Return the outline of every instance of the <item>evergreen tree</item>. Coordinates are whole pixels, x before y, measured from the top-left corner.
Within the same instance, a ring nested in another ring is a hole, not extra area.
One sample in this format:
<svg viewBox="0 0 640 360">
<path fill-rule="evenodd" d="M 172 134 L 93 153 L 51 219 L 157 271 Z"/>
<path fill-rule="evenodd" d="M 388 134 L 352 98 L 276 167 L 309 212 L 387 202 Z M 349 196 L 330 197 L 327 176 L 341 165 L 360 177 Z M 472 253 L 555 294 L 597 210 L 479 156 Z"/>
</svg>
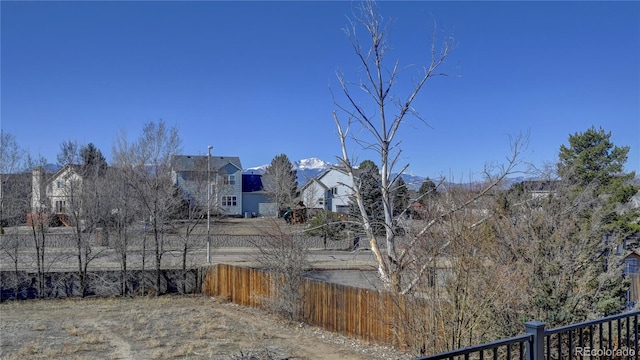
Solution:
<svg viewBox="0 0 640 360">
<path fill-rule="evenodd" d="M 584 189 L 588 186 L 594 186 L 595 196 L 604 195 L 609 196 L 608 203 L 626 203 L 638 190 L 631 184 L 635 176 L 635 172 L 624 174 L 624 165 L 628 159 L 629 146 L 617 147 L 610 141 L 611 133 L 607 133 L 601 128 L 597 130 L 592 127 L 583 133 L 577 133 L 569 137 L 569 147 L 561 145 L 557 167 L 558 174 L 564 181 L 575 185 L 574 190 L 579 191 Z"/>
<path fill-rule="evenodd" d="M 273 158 L 270 164 L 266 169 L 262 179 L 264 189 L 270 197 L 277 205 L 280 211 L 291 205 L 296 195 L 297 189 L 297 180 L 296 171 L 286 154 L 280 154 Z"/>
<path fill-rule="evenodd" d="M 372 221 L 372 226 L 375 234 L 380 235 L 384 234 L 385 230 L 384 219 L 384 213 L 382 201 L 382 193 L 380 181 L 379 170 L 376 164 L 370 160 L 365 160 L 358 166 L 358 177 L 360 192 L 366 212 Z M 360 212 L 354 199 L 351 200 L 349 210 L 350 216 L 356 219 L 360 219 Z"/>
<path fill-rule="evenodd" d="M 622 311 L 625 305 L 625 295 L 628 285 L 621 275 L 621 259 L 616 256 L 615 249 L 629 233 L 633 225 L 629 220 L 637 218 L 637 210 L 632 217 L 615 210 L 638 190 L 631 182 L 635 173 L 624 174 L 623 168 L 629 148 L 614 146 L 610 140 L 611 134 L 592 127 L 584 132 L 569 136 L 569 146 L 561 145 L 557 170 L 560 180 L 554 187 L 554 194 L 541 202 L 542 210 L 533 214 L 534 219 L 530 234 L 536 240 L 534 244 L 536 262 L 533 286 L 535 290 L 534 304 L 539 311 L 543 311 L 549 324 L 564 324 L 581 320 L 589 317 L 610 315 Z"/>
<path fill-rule="evenodd" d="M 421 205 L 426 205 L 429 199 L 437 195 L 436 190 L 436 185 L 431 179 L 427 177 L 423 182 L 420 187 L 418 191 L 418 200 Z"/>
<path fill-rule="evenodd" d="M 93 143 L 89 143 L 88 145 L 84 146 L 80 149 L 80 157 L 82 161 L 82 172 L 85 176 L 98 175 L 103 174 L 107 168 L 107 164 L 106 160 L 99 149 L 96 148 Z"/>
<path fill-rule="evenodd" d="M 398 177 L 394 184 L 393 191 L 393 215 L 394 217 L 398 216 L 407 210 L 410 201 L 409 190 L 405 182 L 402 177 Z"/>
<path fill-rule="evenodd" d="M 342 233 L 345 228 L 345 224 L 342 220 L 339 214 L 323 209 L 318 212 L 318 214 L 309 221 L 309 227 L 306 231 L 307 234 L 314 236 L 319 236 L 323 238 L 324 248 L 327 249 L 327 239 L 335 240 L 342 237 Z"/>
</svg>

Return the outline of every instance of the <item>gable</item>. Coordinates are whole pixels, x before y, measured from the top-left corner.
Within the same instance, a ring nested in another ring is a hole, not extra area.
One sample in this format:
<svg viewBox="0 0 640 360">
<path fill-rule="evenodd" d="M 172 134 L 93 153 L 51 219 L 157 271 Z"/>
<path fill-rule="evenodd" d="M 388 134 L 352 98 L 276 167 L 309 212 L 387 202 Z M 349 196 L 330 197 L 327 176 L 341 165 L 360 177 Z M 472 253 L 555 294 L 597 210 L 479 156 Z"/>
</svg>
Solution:
<svg viewBox="0 0 640 360">
<path fill-rule="evenodd" d="M 171 167 L 174 172 L 182 173 L 183 172 L 207 171 L 209 166 L 212 170 L 216 169 L 224 173 L 231 174 L 241 170 L 242 168 L 239 157 L 229 156 L 223 156 L 193 155 L 173 155 L 171 158 Z M 233 166 L 236 169 L 230 170 L 227 166 Z M 208 164 L 207 159 L 211 162 Z"/>
<path fill-rule="evenodd" d="M 227 164 L 220 168 L 218 172 L 222 174 L 234 174 L 240 170 L 234 164 L 230 163 Z"/>
<path fill-rule="evenodd" d="M 331 169 L 324 174 L 318 179 L 325 187 L 329 188 L 345 186 L 348 186 L 352 184 L 351 178 L 347 172 L 341 170 L 335 169 Z"/>
<path fill-rule="evenodd" d="M 76 179 L 80 179 L 80 176 L 77 171 L 80 167 L 77 165 L 66 165 L 60 169 L 52 175 L 47 179 L 47 183 L 50 184 L 54 182 L 59 180 L 64 181 L 68 180 L 72 176 Z"/>
</svg>

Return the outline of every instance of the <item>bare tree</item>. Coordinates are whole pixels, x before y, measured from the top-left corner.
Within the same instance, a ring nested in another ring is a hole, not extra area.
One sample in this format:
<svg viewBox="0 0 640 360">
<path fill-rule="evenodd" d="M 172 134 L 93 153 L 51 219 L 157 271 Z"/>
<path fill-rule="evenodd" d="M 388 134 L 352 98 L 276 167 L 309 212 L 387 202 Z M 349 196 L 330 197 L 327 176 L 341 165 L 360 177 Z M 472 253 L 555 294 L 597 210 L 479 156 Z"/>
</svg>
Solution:
<svg viewBox="0 0 640 360">
<path fill-rule="evenodd" d="M 512 144 L 512 153 L 507 159 L 507 163 L 497 169 L 488 169 L 486 186 L 473 197 L 462 203 L 456 203 L 441 209 L 438 215 L 428 222 L 412 237 L 403 237 L 400 244 L 398 221 L 408 210 L 394 211 L 394 185 L 398 177 L 402 175 L 409 165 L 404 165 L 395 172 L 401 154 L 399 132 L 411 117 L 424 121 L 413 106 L 413 102 L 429 80 L 437 76 L 448 76 L 440 69 L 454 47 L 453 37 L 445 35 L 439 42 L 437 27 L 433 31 L 430 50 L 431 57 L 417 74 L 411 91 L 403 97 L 394 94 L 399 76 L 403 69 L 398 60 L 388 66 L 386 56 L 389 49 L 387 24 L 379 13 L 375 1 L 363 1 L 355 18 L 345 32 L 352 45 L 363 73 L 359 82 L 348 82 L 342 72 L 337 74 L 341 89 L 346 101 L 346 105 L 335 103 L 346 120 L 341 120 L 337 110 L 333 115 L 341 145 L 342 155 L 340 161 L 350 173 L 354 202 L 359 210 L 362 228 L 377 261 L 379 274 L 387 288 L 403 293 L 409 293 L 427 272 L 429 265 L 416 268 L 411 272 L 406 270 L 420 257 L 415 251 L 418 247 L 413 246 L 429 229 L 456 212 L 466 209 L 491 191 L 519 164 L 519 156 L 526 142 L 526 137 L 517 137 Z M 375 232 L 375 219 L 371 218 L 366 209 L 362 192 L 355 177 L 353 164 L 349 157 L 349 146 L 352 142 L 366 150 L 375 152 L 380 169 L 380 189 L 382 196 L 384 239 L 383 248 L 379 247 Z M 361 27 L 365 29 L 367 47 L 361 44 L 357 31 Z M 353 88 L 365 91 L 363 99 L 355 94 Z M 447 247 L 450 240 L 441 245 Z M 351 135 L 354 126 L 356 135 Z"/>
<path fill-rule="evenodd" d="M 62 188 L 65 204 L 64 212 L 59 216 L 64 216 L 73 229 L 75 238 L 78 267 L 78 275 L 80 279 L 80 293 L 82 297 L 86 296 L 88 284 L 88 268 L 90 263 L 104 253 L 104 248 L 96 252 L 96 247 L 92 246 L 96 237 L 101 235 L 106 236 L 106 232 L 99 233 L 103 229 L 110 210 L 109 200 L 110 196 L 105 178 L 106 172 L 106 162 L 100 151 L 91 144 L 84 146 L 79 146 L 72 142 L 67 142 L 61 146 L 63 153 L 58 156 L 59 159 L 76 160 L 81 160 L 82 164 L 65 164 L 68 174 L 63 180 Z"/>
<path fill-rule="evenodd" d="M 157 123 L 151 122 L 144 125 L 140 138 L 135 143 L 129 143 L 124 139 L 118 142 L 116 157 L 120 165 L 126 170 L 127 180 L 135 193 L 146 222 L 149 226 L 154 246 L 154 254 L 156 273 L 156 294 L 161 293 L 161 267 L 162 257 L 166 253 L 165 238 L 168 223 L 179 204 L 179 198 L 175 196 L 175 189 L 171 177 L 171 157 L 180 151 L 181 141 L 177 128 L 168 126 L 163 119 Z M 146 238 L 143 242 L 143 268 L 145 262 Z"/>
<path fill-rule="evenodd" d="M 282 223 L 277 223 L 274 218 L 270 226 L 262 229 L 264 236 L 253 244 L 258 250 L 255 261 L 272 274 L 272 285 L 275 296 L 271 304 L 274 310 L 290 320 L 294 320 L 298 316 L 302 298 L 302 276 L 309 266 L 309 251 L 300 235 L 293 233 L 291 229 L 283 227 Z"/>
<path fill-rule="evenodd" d="M 195 231 L 205 218 L 211 215 L 206 206 L 200 206 L 196 199 L 208 198 L 208 187 L 211 186 L 207 178 L 208 176 L 201 171 L 194 173 L 193 185 L 189 189 L 191 194 L 188 195 L 177 189 L 178 193 L 176 196 L 182 201 L 179 207 L 178 214 L 181 220 L 179 226 L 175 226 L 175 232 L 180 242 L 180 249 L 182 269 L 182 292 L 187 293 L 188 271 L 188 255 L 191 250 L 200 244 L 204 235 Z M 225 186 L 221 183 L 221 187 Z"/>
<path fill-rule="evenodd" d="M 4 235 L 0 245 L 3 252 L 10 258 L 14 268 L 14 295 L 17 300 L 18 295 L 19 279 L 18 267 L 21 249 L 25 248 L 23 237 L 15 233 L 5 234 L 5 227 L 18 225 L 24 222 L 24 217 L 29 211 L 29 196 L 30 190 L 28 186 L 30 174 L 25 171 L 26 152 L 20 148 L 14 136 L 0 129 L 0 236 Z"/>
<path fill-rule="evenodd" d="M 80 146 L 78 142 L 73 140 L 68 140 L 60 143 L 60 150 L 57 156 L 57 165 L 61 167 L 70 164 L 77 164 L 81 163 L 80 150 Z"/>
<path fill-rule="evenodd" d="M 118 255 L 121 273 L 120 278 L 120 291 L 122 296 L 127 295 L 130 290 L 128 286 L 128 257 L 130 249 L 130 243 L 134 233 L 133 229 L 136 221 L 139 217 L 140 212 L 136 210 L 135 191 L 132 184 L 133 177 L 133 146 L 129 144 L 126 133 L 123 131 L 116 136 L 116 141 L 112 149 L 112 168 L 108 176 L 111 180 L 113 209 L 109 224 L 110 229 L 113 233 L 113 241 L 112 245 L 115 249 Z"/>
<path fill-rule="evenodd" d="M 135 225 L 140 213 L 136 207 L 135 194 L 126 174 L 126 169 L 120 168 L 116 166 L 111 168 L 106 175 L 109 182 L 107 188 L 112 194 L 110 201 L 112 205 L 111 210 L 106 226 L 111 234 L 109 238 L 109 246 L 115 249 L 119 260 L 120 270 L 120 294 L 123 296 L 130 294 L 128 264 L 129 253 L 131 250 L 130 245 L 132 238 L 136 235 Z"/>
<path fill-rule="evenodd" d="M 453 37 L 445 37 L 440 49 L 436 47 L 437 37 L 434 30 L 431 49 L 432 60 L 424 68 L 413 90 L 403 99 L 392 95 L 392 91 L 401 69 L 397 60 L 389 70 L 386 66 L 386 56 L 389 49 L 386 27 L 374 1 L 364 1 L 360 5 L 354 19 L 344 31 L 350 41 L 364 73 L 361 80 L 354 84 L 347 81 L 343 73 L 338 72 L 338 80 L 347 102 L 346 106 L 337 104 L 338 108 L 346 115 L 347 121 L 340 121 L 337 111 L 333 115 L 342 149 L 341 162 L 349 171 L 352 178 L 354 198 L 360 211 L 362 225 L 378 263 L 378 268 L 381 278 L 390 287 L 400 291 L 398 255 L 393 224 L 392 188 L 395 178 L 391 173 L 399 158 L 397 134 L 409 114 L 421 118 L 411 105 L 428 80 L 446 74 L 438 72 L 453 47 Z M 366 211 L 349 156 L 347 145 L 350 128 L 355 125 L 361 127 L 372 139 L 358 138 L 356 142 L 366 148 L 375 150 L 379 157 L 380 171 L 380 186 L 384 211 L 385 235 L 385 255 L 379 248 L 375 238 L 372 221 Z M 352 85 L 364 90 L 370 101 L 372 108 L 367 110 L 351 90 Z M 363 47 L 356 32 L 360 26 L 366 30 L 367 46 Z"/>
<path fill-rule="evenodd" d="M 43 157 L 32 158 L 29 154 L 27 158 L 28 167 L 33 169 L 32 191 L 31 196 L 29 216 L 29 223 L 36 253 L 36 262 L 38 277 L 37 286 L 38 284 L 38 294 L 40 298 L 45 297 L 45 276 L 47 269 L 46 265 L 47 234 L 49 226 L 50 205 L 44 197 L 44 166 L 47 160 Z"/>
</svg>

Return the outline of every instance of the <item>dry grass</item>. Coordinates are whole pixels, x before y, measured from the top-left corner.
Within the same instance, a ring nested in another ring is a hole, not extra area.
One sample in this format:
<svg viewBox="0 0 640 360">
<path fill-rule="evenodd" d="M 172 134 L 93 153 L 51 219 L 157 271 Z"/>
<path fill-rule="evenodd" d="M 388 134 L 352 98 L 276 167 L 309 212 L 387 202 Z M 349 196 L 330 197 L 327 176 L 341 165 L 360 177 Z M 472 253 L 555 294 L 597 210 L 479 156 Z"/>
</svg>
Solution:
<svg viewBox="0 0 640 360">
<path fill-rule="evenodd" d="M 241 307 L 203 296 L 167 296 L 157 298 L 111 299 L 71 299 L 7 302 L 0 304 L 0 359 L 250 359 L 295 358 L 318 359 L 351 359 L 400 358 L 392 350 L 373 346 L 310 327 L 290 324 L 257 309 Z"/>
</svg>

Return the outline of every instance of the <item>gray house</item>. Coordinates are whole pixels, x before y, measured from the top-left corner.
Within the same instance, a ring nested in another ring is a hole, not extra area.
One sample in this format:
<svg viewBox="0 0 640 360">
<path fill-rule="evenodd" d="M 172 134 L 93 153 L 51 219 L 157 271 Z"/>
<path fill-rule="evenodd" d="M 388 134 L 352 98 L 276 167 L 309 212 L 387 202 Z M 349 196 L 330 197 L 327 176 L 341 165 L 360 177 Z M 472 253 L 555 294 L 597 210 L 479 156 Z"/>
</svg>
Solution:
<svg viewBox="0 0 640 360">
<path fill-rule="evenodd" d="M 205 210 L 208 204 L 212 214 L 229 215 L 233 216 L 242 215 L 242 167 L 239 157 L 206 155 L 174 155 L 171 159 L 171 174 L 173 182 L 183 193 L 191 205 Z"/>
</svg>

